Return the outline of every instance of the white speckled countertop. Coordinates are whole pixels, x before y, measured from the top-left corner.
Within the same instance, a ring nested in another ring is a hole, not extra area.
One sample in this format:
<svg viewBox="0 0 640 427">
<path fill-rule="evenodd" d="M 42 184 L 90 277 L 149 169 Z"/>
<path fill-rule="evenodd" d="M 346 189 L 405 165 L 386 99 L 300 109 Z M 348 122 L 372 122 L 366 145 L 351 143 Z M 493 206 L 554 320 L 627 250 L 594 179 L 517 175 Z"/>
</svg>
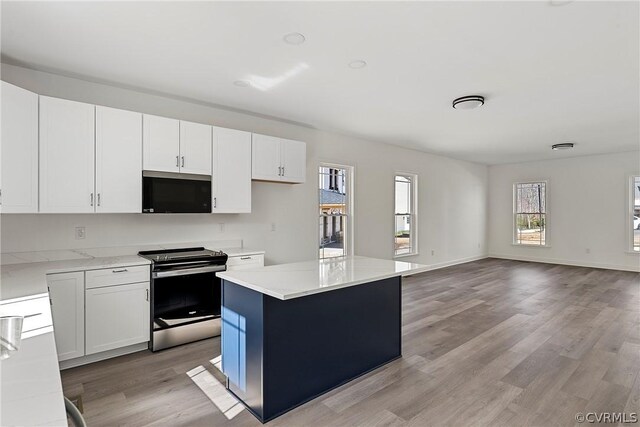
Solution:
<svg viewBox="0 0 640 427">
<path fill-rule="evenodd" d="M 12 299 L 47 292 L 46 274 L 140 265 L 149 265 L 150 261 L 136 255 L 139 250 L 170 249 L 194 246 L 203 246 L 211 249 L 222 250 L 230 256 L 244 256 L 264 253 L 264 251 L 250 248 L 220 248 L 216 242 L 189 242 L 173 244 L 133 247 L 94 248 L 90 249 L 60 250 L 33 252 L 9 253 L 0 254 L 0 300 Z"/>
<path fill-rule="evenodd" d="M 219 272 L 217 276 L 242 286 L 279 299 L 285 300 L 361 284 L 393 277 L 410 275 L 429 270 L 428 266 L 420 264 L 355 256 L 351 257 L 310 261 L 261 267 L 248 270 Z"/>
</svg>

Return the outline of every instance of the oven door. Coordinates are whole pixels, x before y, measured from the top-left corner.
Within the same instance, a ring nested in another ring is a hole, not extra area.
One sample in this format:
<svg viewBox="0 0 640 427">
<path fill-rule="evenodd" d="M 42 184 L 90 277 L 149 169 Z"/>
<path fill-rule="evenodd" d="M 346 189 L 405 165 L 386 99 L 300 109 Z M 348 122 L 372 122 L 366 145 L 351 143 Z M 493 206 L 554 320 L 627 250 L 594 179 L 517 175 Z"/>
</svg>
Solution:
<svg viewBox="0 0 640 427">
<path fill-rule="evenodd" d="M 177 267 L 152 271 L 151 303 L 152 351 L 219 335 L 219 328 L 221 305 L 221 280 L 215 276 L 215 272 L 227 270 L 225 266 L 215 265 L 187 265 Z"/>
</svg>

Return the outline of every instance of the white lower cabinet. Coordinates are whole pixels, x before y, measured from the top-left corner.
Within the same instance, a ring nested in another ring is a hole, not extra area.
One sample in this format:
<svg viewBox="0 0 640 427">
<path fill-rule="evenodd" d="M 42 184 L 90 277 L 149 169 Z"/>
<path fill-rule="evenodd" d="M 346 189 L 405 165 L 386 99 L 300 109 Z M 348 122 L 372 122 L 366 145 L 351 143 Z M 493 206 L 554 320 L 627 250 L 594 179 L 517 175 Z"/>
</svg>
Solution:
<svg viewBox="0 0 640 427">
<path fill-rule="evenodd" d="M 82 357 L 147 342 L 150 338 L 150 274 L 148 265 L 117 267 L 76 272 L 49 274 L 47 280 L 51 302 L 54 332 L 59 362 L 74 359 L 79 359 L 71 362 L 75 366 L 109 357 L 113 357 L 113 353 L 90 357 Z"/>
<path fill-rule="evenodd" d="M 84 272 L 47 274 L 47 280 L 51 302 L 51 308 L 54 327 L 54 333 L 59 362 L 85 355 L 85 337 Z"/>
<path fill-rule="evenodd" d="M 234 256 L 230 256 L 227 261 L 227 271 L 247 270 L 264 266 L 264 254 L 246 254 L 248 255 Z"/>
<path fill-rule="evenodd" d="M 88 355 L 131 345 L 148 341 L 150 329 L 149 296 L 149 282 L 86 289 L 86 354 Z"/>
</svg>

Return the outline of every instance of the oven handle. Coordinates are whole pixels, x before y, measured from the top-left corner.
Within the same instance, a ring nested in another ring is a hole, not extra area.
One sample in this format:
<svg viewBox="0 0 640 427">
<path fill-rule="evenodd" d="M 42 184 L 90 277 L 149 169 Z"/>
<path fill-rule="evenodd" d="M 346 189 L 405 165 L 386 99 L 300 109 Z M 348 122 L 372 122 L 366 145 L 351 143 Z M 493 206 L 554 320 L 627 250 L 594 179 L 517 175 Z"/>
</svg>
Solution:
<svg viewBox="0 0 640 427">
<path fill-rule="evenodd" d="M 161 271 L 152 273 L 152 278 L 161 278 L 188 275 L 203 273 L 224 271 L 226 270 L 226 266 L 215 265 L 217 266 L 212 266 L 204 267 L 175 270 Z"/>
</svg>

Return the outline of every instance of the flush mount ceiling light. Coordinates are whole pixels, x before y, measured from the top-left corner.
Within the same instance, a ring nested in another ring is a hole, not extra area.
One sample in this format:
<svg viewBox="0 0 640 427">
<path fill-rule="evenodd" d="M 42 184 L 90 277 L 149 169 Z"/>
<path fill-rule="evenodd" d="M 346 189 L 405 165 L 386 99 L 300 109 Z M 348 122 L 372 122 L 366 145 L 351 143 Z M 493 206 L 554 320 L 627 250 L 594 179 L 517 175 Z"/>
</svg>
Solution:
<svg viewBox="0 0 640 427">
<path fill-rule="evenodd" d="M 238 80 L 233 82 L 234 85 L 240 87 L 247 87 L 251 84 L 247 81 L 245 80 Z"/>
<path fill-rule="evenodd" d="M 306 39 L 304 35 L 300 33 L 290 33 L 283 36 L 284 43 L 285 42 L 292 45 L 299 45 L 305 42 Z"/>
<path fill-rule="evenodd" d="M 473 109 L 482 106 L 484 103 L 484 96 L 472 95 L 474 96 L 464 96 L 453 100 L 452 105 L 454 109 Z"/>
<path fill-rule="evenodd" d="M 574 143 L 560 143 L 552 145 L 552 150 L 561 150 L 570 149 L 574 147 Z"/>
<path fill-rule="evenodd" d="M 355 69 L 360 69 L 366 67 L 367 63 L 363 60 L 352 60 L 348 65 L 350 68 Z"/>
<path fill-rule="evenodd" d="M 554 6 L 564 6 L 574 2 L 574 0 L 550 0 L 549 3 L 549 5 Z"/>
</svg>

